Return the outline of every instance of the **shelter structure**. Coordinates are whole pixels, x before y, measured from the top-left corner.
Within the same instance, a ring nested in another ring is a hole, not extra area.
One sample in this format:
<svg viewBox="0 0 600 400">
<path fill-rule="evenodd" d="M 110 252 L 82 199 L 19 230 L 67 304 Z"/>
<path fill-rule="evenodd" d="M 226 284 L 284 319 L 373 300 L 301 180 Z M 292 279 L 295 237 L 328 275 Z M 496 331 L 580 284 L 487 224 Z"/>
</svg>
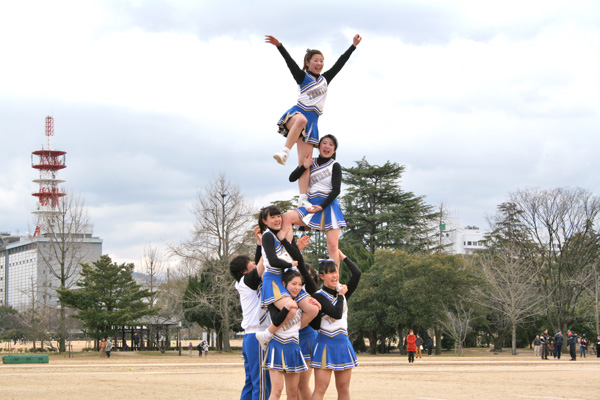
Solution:
<svg viewBox="0 0 600 400">
<path fill-rule="evenodd" d="M 116 347 L 120 350 L 137 350 L 154 351 L 158 350 L 162 352 L 171 349 L 172 337 L 177 341 L 176 349 L 181 347 L 180 333 L 181 323 L 177 321 L 167 318 L 158 316 L 145 316 L 129 325 L 121 327 L 118 334 L 115 338 L 118 342 Z"/>
</svg>

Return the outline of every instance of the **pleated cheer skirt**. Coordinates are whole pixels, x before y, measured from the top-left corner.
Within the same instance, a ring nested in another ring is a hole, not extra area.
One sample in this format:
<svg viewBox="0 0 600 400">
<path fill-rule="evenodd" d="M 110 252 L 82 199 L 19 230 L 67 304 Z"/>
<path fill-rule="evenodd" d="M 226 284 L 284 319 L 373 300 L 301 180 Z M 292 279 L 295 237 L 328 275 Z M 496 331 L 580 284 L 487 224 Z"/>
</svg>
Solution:
<svg viewBox="0 0 600 400">
<path fill-rule="evenodd" d="M 288 339 L 283 339 L 275 335 L 269 343 L 263 363 L 263 368 L 267 369 L 293 373 L 303 371 L 308 369 L 303 357 L 302 352 L 298 343 L 298 339 L 294 338 Z"/>
<path fill-rule="evenodd" d="M 296 210 L 305 224 L 313 231 L 325 231 L 344 227 L 347 226 L 338 201 L 336 198 L 332 203 L 323 210 L 316 213 L 309 214 L 305 207 L 298 207 Z M 320 205 L 325 200 L 326 196 L 315 194 L 317 195 L 308 194 L 308 200 L 314 205 Z"/>
<path fill-rule="evenodd" d="M 337 333 L 329 333 L 325 334 L 319 331 L 314 348 L 310 364 L 312 368 L 339 370 L 343 370 L 356 367 L 359 364 L 353 348 L 345 331 L 343 330 Z"/>
<path fill-rule="evenodd" d="M 307 363 L 310 363 L 312 355 L 313 350 L 315 345 L 317 335 L 317 331 L 309 326 L 307 326 L 299 331 L 299 335 L 300 347 L 304 358 Z"/>
<path fill-rule="evenodd" d="M 301 133 L 301 137 L 303 141 L 317 146 L 319 141 L 318 121 L 319 115 L 313 111 L 308 111 L 303 109 L 297 105 L 295 105 L 284 113 L 278 122 L 278 133 L 282 134 L 286 138 L 289 132 L 287 128 L 286 124 L 292 116 L 299 113 L 305 116 L 307 120 L 306 126 Z"/>
</svg>

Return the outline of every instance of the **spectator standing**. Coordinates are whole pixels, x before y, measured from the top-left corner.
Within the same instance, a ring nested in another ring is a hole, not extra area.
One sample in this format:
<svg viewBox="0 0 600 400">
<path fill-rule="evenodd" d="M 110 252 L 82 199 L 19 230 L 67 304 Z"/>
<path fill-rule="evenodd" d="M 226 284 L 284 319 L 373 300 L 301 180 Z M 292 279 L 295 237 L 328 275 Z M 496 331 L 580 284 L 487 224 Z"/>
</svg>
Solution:
<svg viewBox="0 0 600 400">
<path fill-rule="evenodd" d="M 134 347 L 134 351 L 138 351 L 139 350 L 140 338 L 137 332 L 134 332 L 133 337 L 132 336 Z"/>
<path fill-rule="evenodd" d="M 534 356 L 537 357 L 541 355 L 541 340 L 539 335 L 537 335 L 533 342 L 534 352 Z"/>
<path fill-rule="evenodd" d="M 541 339 L 540 337 L 542 348 L 541 358 L 544 359 L 548 359 L 549 349 L 549 340 L 548 331 L 549 330 L 545 329 L 542 334 Z"/>
<path fill-rule="evenodd" d="M 428 336 L 426 342 L 428 352 L 428 356 L 431 356 L 432 354 L 433 345 L 433 341 L 432 337 L 428 334 Z"/>
<path fill-rule="evenodd" d="M 203 342 L 201 342 L 197 345 L 197 349 L 199 353 L 198 356 L 201 357 L 202 357 L 203 349 Z"/>
<path fill-rule="evenodd" d="M 600 358 L 600 335 L 599 333 L 595 342 L 595 346 L 597 358 Z"/>
<path fill-rule="evenodd" d="M 577 335 L 573 333 L 573 332 L 569 330 L 567 334 L 568 334 L 567 345 L 569 348 L 570 355 L 571 357 L 570 361 L 576 361 L 576 353 Z"/>
<path fill-rule="evenodd" d="M 554 336 L 554 359 L 556 359 L 560 360 L 561 357 L 563 340 L 564 338 L 561 331 L 560 328 Z"/>
<path fill-rule="evenodd" d="M 586 358 L 586 352 L 588 344 L 588 339 L 587 339 L 585 334 L 583 334 L 580 340 L 580 356 L 584 358 Z"/>
<path fill-rule="evenodd" d="M 416 337 L 414 334 L 413 330 L 411 329 L 409 333 L 405 338 L 407 351 L 408 353 L 408 359 L 409 363 L 414 363 L 415 354 L 416 350 Z"/>
<path fill-rule="evenodd" d="M 193 351 L 194 347 L 192 343 L 193 342 L 189 342 L 188 348 L 189 352 L 189 356 L 192 357 L 193 355 Z"/>
<path fill-rule="evenodd" d="M 104 338 L 102 338 L 99 344 L 100 350 L 100 356 L 101 358 L 105 358 L 106 356 L 106 339 Z"/>
<path fill-rule="evenodd" d="M 204 357 L 206 358 L 208 355 L 209 350 L 209 346 L 208 342 L 204 341 L 203 343 Z"/>
<path fill-rule="evenodd" d="M 423 343 L 423 339 L 421 338 L 419 334 L 417 334 L 416 337 L 416 344 L 415 342 L 416 348 L 416 358 L 422 358 Z"/>
<path fill-rule="evenodd" d="M 109 337 L 107 337 L 106 340 L 105 349 L 106 357 L 109 358 L 110 358 L 112 347 L 112 343 Z"/>
</svg>

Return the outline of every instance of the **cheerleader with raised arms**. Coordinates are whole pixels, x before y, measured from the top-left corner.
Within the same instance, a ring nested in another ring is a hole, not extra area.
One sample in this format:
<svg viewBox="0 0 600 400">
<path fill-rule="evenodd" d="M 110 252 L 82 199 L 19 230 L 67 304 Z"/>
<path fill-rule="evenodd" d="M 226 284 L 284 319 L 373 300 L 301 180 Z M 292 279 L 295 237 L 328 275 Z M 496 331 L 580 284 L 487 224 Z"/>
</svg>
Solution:
<svg viewBox="0 0 600 400">
<path fill-rule="evenodd" d="M 286 139 L 284 148 L 273 156 L 280 164 L 285 165 L 291 149 L 297 143 L 298 165 L 301 165 L 306 155 L 312 156 L 313 147 L 319 143 L 318 118 L 322 114 L 327 94 L 328 86 L 345 64 L 362 39 L 358 34 L 354 36 L 352 45 L 337 61 L 332 68 L 323 73 L 324 61 L 323 54 L 318 50 L 308 49 L 304 58 L 302 69 L 298 66 L 278 39 L 266 34 L 265 41 L 276 46 L 286 63 L 299 87 L 299 95 L 297 104 L 285 112 L 278 123 L 279 131 Z M 304 174 L 299 181 L 299 190 L 300 194 L 299 207 L 305 199 L 308 187 L 308 175 Z"/>
</svg>

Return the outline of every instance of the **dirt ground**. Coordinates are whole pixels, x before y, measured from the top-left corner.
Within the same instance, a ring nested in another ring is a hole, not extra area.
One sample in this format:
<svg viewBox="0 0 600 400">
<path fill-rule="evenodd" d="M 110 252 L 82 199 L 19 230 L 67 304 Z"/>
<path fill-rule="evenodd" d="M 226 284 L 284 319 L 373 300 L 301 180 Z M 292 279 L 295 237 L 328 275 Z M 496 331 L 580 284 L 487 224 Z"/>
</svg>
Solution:
<svg viewBox="0 0 600 400">
<path fill-rule="evenodd" d="M 516 357 L 507 352 L 494 355 L 486 349 L 468 349 L 462 358 L 451 353 L 418 359 L 412 364 L 408 364 L 406 357 L 398 354 L 372 356 L 362 353 L 358 354 L 360 365 L 353 370 L 351 389 L 352 399 L 407 399 L 424 400 L 509 399 L 600 400 L 600 358 L 592 356 L 572 362 L 568 356 L 559 361 L 552 360 L 544 361 L 534 356 L 531 350 L 522 350 Z M 97 353 L 77 353 L 71 358 L 61 355 L 51 355 L 49 364 L 0 364 L 0 398 L 4 400 L 15 399 L 75 400 L 112 399 L 142 400 L 151 399 L 200 399 L 223 400 L 238 399 L 244 382 L 244 371 L 240 352 L 225 354 L 210 352 L 207 358 L 200 358 L 195 350 L 190 358 L 186 349 L 180 357 L 177 353 L 113 352 L 111 359 L 100 359 Z M 337 399 L 333 379 L 324 399 Z"/>
</svg>

